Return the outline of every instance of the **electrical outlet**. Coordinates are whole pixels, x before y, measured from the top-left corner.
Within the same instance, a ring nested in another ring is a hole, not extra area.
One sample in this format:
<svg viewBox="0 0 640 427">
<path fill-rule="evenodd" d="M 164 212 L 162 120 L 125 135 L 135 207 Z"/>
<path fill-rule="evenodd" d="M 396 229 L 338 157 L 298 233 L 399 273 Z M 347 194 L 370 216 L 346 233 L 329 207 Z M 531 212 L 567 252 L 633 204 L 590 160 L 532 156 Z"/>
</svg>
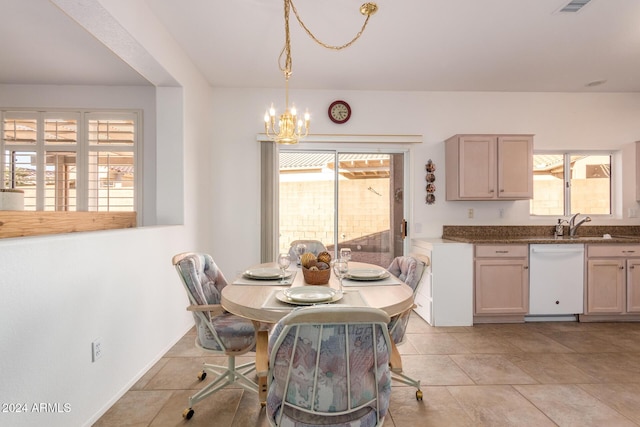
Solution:
<svg viewBox="0 0 640 427">
<path fill-rule="evenodd" d="M 504 208 L 499 208 L 499 218 L 504 218 Z"/>
<path fill-rule="evenodd" d="M 628 217 L 631 218 L 636 218 L 637 216 L 637 209 L 633 208 L 629 208 L 628 211 Z"/>
<path fill-rule="evenodd" d="M 98 338 L 92 342 L 92 362 L 96 362 L 98 359 L 102 357 L 103 347 L 102 339 Z"/>
<path fill-rule="evenodd" d="M 468 218 L 472 219 L 473 217 L 474 219 L 474 210 L 473 208 L 469 208 L 468 211 Z"/>
</svg>

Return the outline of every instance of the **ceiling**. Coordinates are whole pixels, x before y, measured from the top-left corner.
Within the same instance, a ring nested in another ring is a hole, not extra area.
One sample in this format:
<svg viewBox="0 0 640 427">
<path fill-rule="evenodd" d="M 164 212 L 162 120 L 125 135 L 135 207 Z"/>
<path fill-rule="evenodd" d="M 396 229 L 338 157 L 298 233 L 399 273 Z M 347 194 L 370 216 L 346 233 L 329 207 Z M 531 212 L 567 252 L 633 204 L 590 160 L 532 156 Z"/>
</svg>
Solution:
<svg viewBox="0 0 640 427">
<path fill-rule="evenodd" d="M 378 0 L 379 11 L 371 17 L 362 37 L 348 48 L 340 51 L 326 49 L 316 43 L 303 31 L 292 13 L 290 19 L 293 68 L 291 88 L 318 89 L 419 91 L 603 92 L 640 92 L 640 0 L 593 0 L 577 13 L 557 13 L 570 0 Z M 284 78 L 277 64 L 284 41 L 283 0 L 189 0 L 146 0 L 147 5 L 214 87 L 283 87 Z M 7 17 L 0 28 L 0 84 L 74 84 L 137 85 L 150 83 L 48 0 L 0 0 L 0 16 Z M 340 45 L 350 41 L 365 21 L 358 8 L 365 0 L 293 0 L 301 18 L 314 35 L 327 44 Z M 596 81 L 606 81 L 598 86 L 586 86 Z"/>
</svg>

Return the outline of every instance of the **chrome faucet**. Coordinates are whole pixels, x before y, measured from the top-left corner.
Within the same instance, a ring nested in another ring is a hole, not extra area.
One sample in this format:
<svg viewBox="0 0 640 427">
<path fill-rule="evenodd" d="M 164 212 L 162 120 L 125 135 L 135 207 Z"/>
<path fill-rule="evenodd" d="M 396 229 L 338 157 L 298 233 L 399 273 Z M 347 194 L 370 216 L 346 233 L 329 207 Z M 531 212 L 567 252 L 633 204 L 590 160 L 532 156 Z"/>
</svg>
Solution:
<svg viewBox="0 0 640 427">
<path fill-rule="evenodd" d="M 577 214 L 573 215 L 569 221 L 569 236 L 575 236 L 576 233 L 579 226 L 586 222 L 591 222 L 591 217 L 587 216 L 582 219 L 576 224 L 575 222 L 577 217 L 581 213 L 575 213 Z"/>
</svg>

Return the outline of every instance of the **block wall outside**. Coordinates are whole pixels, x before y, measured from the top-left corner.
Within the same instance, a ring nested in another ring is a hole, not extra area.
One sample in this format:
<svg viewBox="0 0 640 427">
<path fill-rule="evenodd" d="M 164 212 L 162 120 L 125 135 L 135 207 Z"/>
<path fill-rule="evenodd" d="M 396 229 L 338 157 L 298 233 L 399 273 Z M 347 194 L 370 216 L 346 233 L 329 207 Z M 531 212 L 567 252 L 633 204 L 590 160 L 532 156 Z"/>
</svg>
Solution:
<svg viewBox="0 0 640 427">
<path fill-rule="evenodd" d="M 334 181 L 312 181 L 310 182 L 286 182 L 280 184 L 280 251 L 287 251 L 292 240 L 307 239 L 321 240 L 326 246 L 333 246 L 334 224 Z M 343 179 L 339 180 L 340 190 L 340 198 L 339 202 L 340 212 L 339 235 L 340 243 L 356 240 L 369 236 L 376 241 L 359 241 L 359 244 L 378 248 L 385 245 L 379 241 L 383 232 L 389 230 L 390 218 L 389 178 L 378 178 L 376 179 Z"/>
<path fill-rule="evenodd" d="M 574 213 L 591 214 L 610 214 L 610 208 L 607 202 L 610 198 L 610 180 L 607 178 L 591 178 L 589 179 L 573 179 L 571 191 L 572 205 L 572 210 Z M 542 180 L 538 181 L 534 181 L 534 197 L 535 201 L 534 212 L 537 215 L 563 215 L 563 201 L 562 182 L 559 180 Z"/>
</svg>

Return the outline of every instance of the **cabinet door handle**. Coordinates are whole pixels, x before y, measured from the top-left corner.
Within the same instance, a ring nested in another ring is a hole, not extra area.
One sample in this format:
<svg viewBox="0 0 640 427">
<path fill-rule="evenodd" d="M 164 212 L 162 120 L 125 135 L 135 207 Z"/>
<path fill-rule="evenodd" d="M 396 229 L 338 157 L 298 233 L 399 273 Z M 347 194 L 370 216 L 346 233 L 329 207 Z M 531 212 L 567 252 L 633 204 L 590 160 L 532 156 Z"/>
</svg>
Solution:
<svg viewBox="0 0 640 427">
<path fill-rule="evenodd" d="M 523 266 L 523 267 L 526 271 L 528 268 L 528 266 Z"/>
<path fill-rule="evenodd" d="M 626 253 L 635 253 L 635 250 L 624 250 L 621 252 Z"/>
<path fill-rule="evenodd" d="M 620 266 L 619 269 L 622 270 L 624 269 L 624 266 Z"/>
<path fill-rule="evenodd" d="M 629 266 L 629 269 L 634 269 L 634 265 L 630 265 L 632 266 Z"/>
<path fill-rule="evenodd" d="M 494 193 L 494 189 L 490 189 L 489 191 L 490 193 Z"/>
<path fill-rule="evenodd" d="M 507 254 L 510 252 L 507 250 L 496 250 L 495 253 L 498 254 Z"/>
<path fill-rule="evenodd" d="M 502 193 L 506 190 L 503 189 L 501 189 L 500 192 Z"/>
</svg>

